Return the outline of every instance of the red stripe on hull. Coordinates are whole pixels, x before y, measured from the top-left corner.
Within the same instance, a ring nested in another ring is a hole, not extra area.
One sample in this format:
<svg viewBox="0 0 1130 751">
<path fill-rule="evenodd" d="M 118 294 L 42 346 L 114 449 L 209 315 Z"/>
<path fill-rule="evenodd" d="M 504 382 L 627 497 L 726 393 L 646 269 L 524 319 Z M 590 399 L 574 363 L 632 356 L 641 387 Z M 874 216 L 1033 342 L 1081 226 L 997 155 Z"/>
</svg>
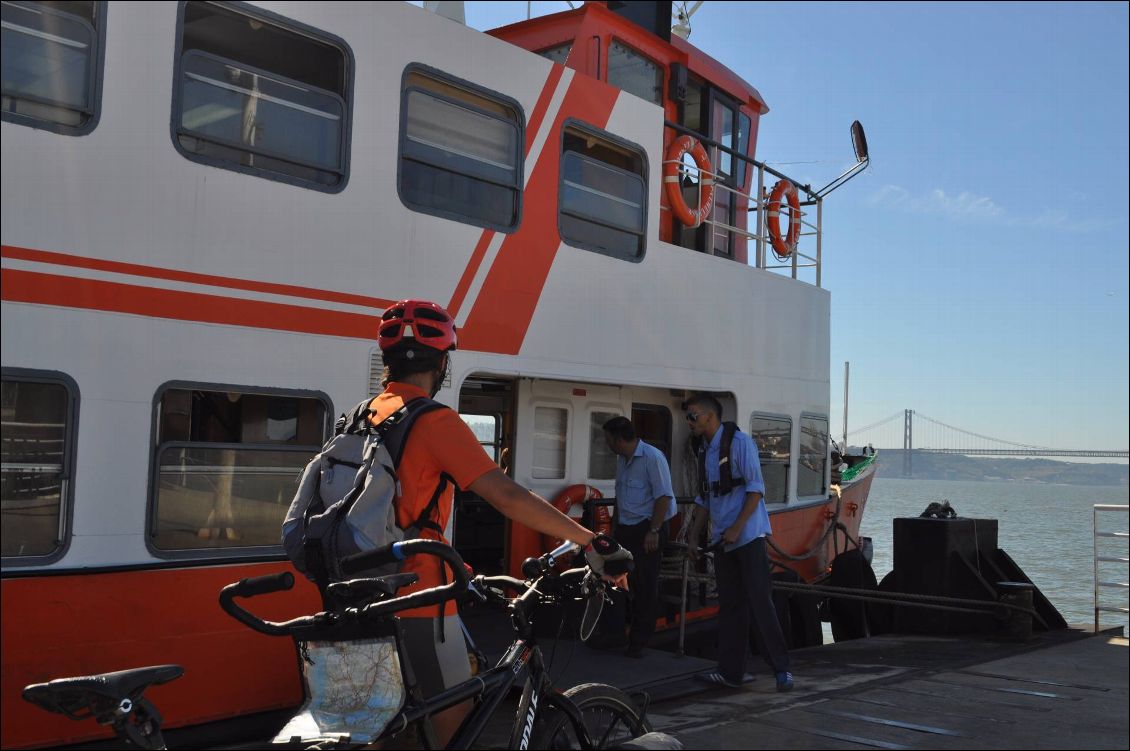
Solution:
<svg viewBox="0 0 1130 751">
<path fill-rule="evenodd" d="M 237 279 L 137 264 L 98 259 L 69 254 L 31 249 L 5 245 L 0 248 L 0 257 L 117 273 L 134 276 L 175 281 L 267 293 L 371 307 L 383 310 L 393 302 L 385 299 L 275 283 Z"/>
<path fill-rule="evenodd" d="M 1 583 L 3 671 L 0 683 L 0 745 L 7 749 L 69 744 L 113 735 L 91 721 L 77 722 L 49 713 L 21 700 L 23 686 L 51 679 L 174 662 L 186 668 L 183 678 L 154 689 L 152 694 L 169 727 L 185 726 L 256 712 L 297 706 L 303 699 L 293 640 L 256 634 L 221 611 L 217 599 L 220 588 L 239 579 L 290 569 L 288 562 L 211 567 L 6 578 Z M 316 611 L 321 603 L 314 587 L 302 579 L 291 592 L 266 596 L 253 601 L 254 613 L 276 620 Z"/>
<path fill-rule="evenodd" d="M 380 317 L 283 304 L 139 286 L 120 283 L 61 276 L 4 268 L 0 274 L 0 296 L 5 301 L 39 304 L 141 315 L 151 317 L 364 339 L 374 339 Z"/>
</svg>

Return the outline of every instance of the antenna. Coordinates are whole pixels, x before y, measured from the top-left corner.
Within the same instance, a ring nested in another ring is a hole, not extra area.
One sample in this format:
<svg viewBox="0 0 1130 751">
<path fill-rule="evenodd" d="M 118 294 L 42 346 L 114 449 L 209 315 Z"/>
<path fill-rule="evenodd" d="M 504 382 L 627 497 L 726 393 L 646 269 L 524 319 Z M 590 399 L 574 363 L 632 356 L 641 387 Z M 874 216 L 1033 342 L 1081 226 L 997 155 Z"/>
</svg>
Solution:
<svg viewBox="0 0 1130 751">
<path fill-rule="evenodd" d="M 693 15 L 703 4 L 705 0 L 699 0 L 688 10 L 686 1 L 682 2 L 682 8 L 676 11 L 677 24 L 673 25 L 671 30 L 673 34 L 685 40 L 689 38 L 691 32 L 690 19 Z"/>
</svg>

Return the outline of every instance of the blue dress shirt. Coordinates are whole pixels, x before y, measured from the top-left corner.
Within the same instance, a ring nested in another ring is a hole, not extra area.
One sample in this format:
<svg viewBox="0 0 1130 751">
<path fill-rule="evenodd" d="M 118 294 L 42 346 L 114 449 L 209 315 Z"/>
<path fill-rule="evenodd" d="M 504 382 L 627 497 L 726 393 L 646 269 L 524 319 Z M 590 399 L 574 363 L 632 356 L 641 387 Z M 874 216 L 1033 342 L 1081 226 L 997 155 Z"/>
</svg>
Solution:
<svg viewBox="0 0 1130 751">
<path fill-rule="evenodd" d="M 663 520 L 668 520 L 676 514 L 676 506 L 668 462 L 660 450 L 640 440 L 633 455 L 627 460 L 621 456 L 617 456 L 616 486 L 616 498 L 619 516 L 618 523 L 627 526 L 638 524 L 652 518 L 656 499 L 669 496 L 668 507 Z"/>
<path fill-rule="evenodd" d="M 730 461 L 733 465 L 735 475 L 744 478 L 745 484 L 732 489 L 729 494 L 720 497 L 712 493 L 704 500 L 701 495 L 696 496 L 695 503 L 709 509 L 711 522 L 710 545 L 718 544 L 724 531 L 736 521 L 744 505 L 747 492 L 758 492 L 764 496 L 765 488 L 756 446 L 752 438 L 744 432 L 735 431 L 730 451 Z M 728 552 L 759 538 L 772 533 L 765 503 L 763 497 L 756 510 L 746 522 L 736 543 L 725 548 Z M 705 467 L 708 482 L 715 483 L 720 477 L 718 466 L 723 429 L 719 427 L 706 448 Z"/>
</svg>

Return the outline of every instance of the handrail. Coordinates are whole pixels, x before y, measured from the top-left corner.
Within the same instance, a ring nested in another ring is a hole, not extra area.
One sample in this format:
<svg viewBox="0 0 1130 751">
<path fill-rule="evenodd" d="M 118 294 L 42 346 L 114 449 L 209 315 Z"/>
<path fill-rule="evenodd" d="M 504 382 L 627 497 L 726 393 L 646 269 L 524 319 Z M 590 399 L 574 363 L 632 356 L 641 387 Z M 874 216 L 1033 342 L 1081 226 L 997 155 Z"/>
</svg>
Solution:
<svg viewBox="0 0 1130 751">
<path fill-rule="evenodd" d="M 1103 581 L 1099 578 L 1099 562 L 1130 563 L 1130 557 L 1100 555 L 1098 548 L 1100 538 L 1112 538 L 1121 539 L 1130 538 L 1130 532 L 1099 532 L 1098 527 L 1099 511 L 1117 511 L 1126 512 L 1130 511 L 1130 505 L 1118 504 L 1093 504 L 1093 535 L 1094 541 L 1093 586 L 1094 629 L 1097 634 L 1100 628 L 1100 612 L 1110 612 L 1126 614 L 1130 613 L 1130 608 L 1106 606 L 1100 605 L 1100 588 L 1125 589 L 1130 588 L 1130 583 Z"/>
<path fill-rule="evenodd" d="M 748 193 L 733 185 L 726 184 L 721 173 L 695 168 L 700 202 L 704 179 L 710 179 L 716 191 L 724 191 L 732 195 L 731 203 L 755 215 L 748 220 L 752 227 L 740 228 L 715 217 L 717 203 L 702 223 L 708 227 L 705 252 L 713 254 L 714 231 L 729 233 L 753 243 L 747 263 L 757 268 L 769 271 L 788 270 L 790 277 L 796 280 L 800 269 L 814 269 L 816 286 L 820 288 L 822 280 L 822 207 L 823 197 L 808 184 L 801 184 L 784 174 L 751 157 L 726 146 L 694 130 L 670 121 L 665 121 L 665 126 L 680 134 L 691 135 L 707 148 L 712 166 L 718 164 L 720 152 L 756 171 L 756 180 L 750 179 L 752 188 L 757 194 Z M 801 237 L 815 237 L 815 256 L 800 251 L 799 242 L 790 255 L 776 263 L 771 263 L 769 252 L 773 248 L 765 218 L 769 202 L 769 192 L 765 182 L 765 174 L 789 181 L 808 197 L 800 203 Z M 681 161 L 664 160 L 662 165 L 677 164 L 681 176 L 685 166 Z M 811 212 L 802 209 L 816 206 L 814 220 Z"/>
</svg>

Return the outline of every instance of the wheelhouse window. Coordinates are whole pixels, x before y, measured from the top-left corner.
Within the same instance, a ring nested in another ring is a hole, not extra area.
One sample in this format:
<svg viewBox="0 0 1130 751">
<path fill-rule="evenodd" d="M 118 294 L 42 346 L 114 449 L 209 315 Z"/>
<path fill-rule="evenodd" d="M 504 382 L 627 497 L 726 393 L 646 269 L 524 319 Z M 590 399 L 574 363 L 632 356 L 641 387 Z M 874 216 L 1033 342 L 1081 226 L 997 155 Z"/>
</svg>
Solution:
<svg viewBox="0 0 1130 751">
<path fill-rule="evenodd" d="M 398 187 L 401 200 L 411 209 L 461 222 L 503 231 L 512 231 L 518 226 L 521 207 L 523 130 L 524 124 L 520 106 L 513 100 L 430 70 L 410 66 L 403 79 Z"/>
<path fill-rule="evenodd" d="M 613 138 L 607 134 L 576 123 L 564 128 L 559 207 L 559 229 L 563 241 L 573 246 L 633 261 L 642 260 L 645 249 L 647 183 L 646 178 L 646 158 L 642 150 Z"/>
<path fill-rule="evenodd" d="M 82 135 L 93 130 L 99 117 L 106 10 L 106 2 L 18 2 L 6 0 L 0 5 L 2 21 L 2 102 L 0 108 L 4 120 L 70 135 Z"/>
<path fill-rule="evenodd" d="M 565 65 L 572 48 L 572 41 L 567 43 L 539 51 L 537 54 L 550 60 L 555 63 Z"/>
<path fill-rule="evenodd" d="M 538 406 L 534 411 L 534 432 L 532 444 L 532 454 L 533 464 L 531 474 L 534 479 L 564 479 L 566 470 L 566 456 L 568 411 L 563 408 Z"/>
<path fill-rule="evenodd" d="M 787 501 L 788 476 L 791 459 L 791 443 L 792 419 L 785 416 L 765 415 L 755 413 L 751 419 L 750 434 L 758 448 L 765 488 L 765 501 L 769 503 L 782 503 Z"/>
<path fill-rule="evenodd" d="M 279 546 L 281 524 L 294 493 L 297 476 L 327 438 L 327 402 L 315 397 L 182 387 L 163 390 L 158 403 L 155 487 L 151 520 L 151 545 L 158 550 L 171 551 Z"/>
<path fill-rule="evenodd" d="M 591 412 L 590 419 L 589 474 L 589 478 L 595 480 L 608 480 L 615 479 L 616 473 L 616 454 L 609 450 L 604 436 L 603 425 L 608 421 L 621 415 L 617 412 L 599 412 Z"/>
<path fill-rule="evenodd" d="M 609 47 L 607 70 L 608 83 L 634 95 L 656 104 L 663 105 L 663 91 L 664 73 L 662 67 L 619 41 L 613 40 Z"/>
<path fill-rule="evenodd" d="M 0 386 L 0 455 L 0 551 L 5 559 L 24 557 L 46 557 L 61 551 L 65 539 L 66 517 L 74 445 L 77 392 L 72 383 L 48 377 L 43 378 L 5 373 Z"/>
<path fill-rule="evenodd" d="M 826 417 L 802 416 L 800 424 L 801 428 L 798 482 L 798 497 L 825 495 L 828 489 L 825 478 L 828 458 L 829 436 L 828 421 Z"/>
<path fill-rule="evenodd" d="M 192 160 L 333 193 L 344 188 L 348 170 L 349 106 L 352 59 L 345 44 L 325 34 L 244 5 L 238 7 L 190 1 L 184 5 L 179 58 L 177 62 L 174 125 L 176 143 L 181 153 Z"/>
</svg>

